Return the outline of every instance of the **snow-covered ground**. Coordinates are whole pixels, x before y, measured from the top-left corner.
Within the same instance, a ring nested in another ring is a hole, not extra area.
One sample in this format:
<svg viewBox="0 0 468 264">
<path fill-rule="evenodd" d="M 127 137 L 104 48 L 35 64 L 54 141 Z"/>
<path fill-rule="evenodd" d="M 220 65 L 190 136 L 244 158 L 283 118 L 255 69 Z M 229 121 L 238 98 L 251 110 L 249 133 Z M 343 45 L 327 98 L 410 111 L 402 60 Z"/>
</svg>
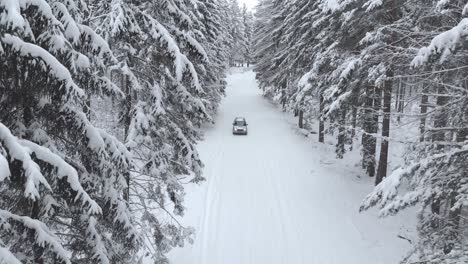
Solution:
<svg viewBox="0 0 468 264">
<path fill-rule="evenodd" d="M 387 219 L 378 219 L 375 212 L 358 213 L 358 209 L 363 197 L 373 189 L 369 179 L 357 177 L 360 171 L 352 164 L 335 160 L 332 148 L 312 142 L 292 128 L 290 116 L 283 113 L 273 104 L 262 96 L 252 71 L 238 72 L 229 75 L 227 96 L 222 105 L 214 126 L 207 128 L 205 140 L 199 144 L 199 151 L 204 162 L 207 181 L 200 186 L 187 189 L 187 215 L 182 220 L 185 225 L 196 227 L 197 233 L 194 244 L 173 251 L 170 257 L 173 264 L 364 264 L 397 263 L 410 248 L 410 244 L 396 235 L 409 236 L 407 228 L 413 226 L 414 219 L 410 213 Z M 233 119 L 237 116 L 245 116 L 249 124 L 249 136 L 233 136 L 231 132 Z"/>
</svg>

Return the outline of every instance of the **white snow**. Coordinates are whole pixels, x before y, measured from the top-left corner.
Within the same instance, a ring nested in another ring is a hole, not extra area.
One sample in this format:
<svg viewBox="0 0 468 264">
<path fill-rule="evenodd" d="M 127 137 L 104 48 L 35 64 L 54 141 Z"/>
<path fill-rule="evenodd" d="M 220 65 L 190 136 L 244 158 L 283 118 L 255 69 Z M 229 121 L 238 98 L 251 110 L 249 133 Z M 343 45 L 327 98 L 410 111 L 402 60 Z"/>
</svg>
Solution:
<svg viewBox="0 0 468 264">
<path fill-rule="evenodd" d="M 181 51 L 178 44 L 165 27 L 156 20 L 149 16 L 145 17 L 147 18 L 151 24 L 152 28 L 152 32 L 151 33 L 153 38 L 158 39 L 166 43 L 168 49 L 173 57 L 176 77 L 178 82 L 182 82 L 184 71 L 188 70 L 191 76 L 192 80 L 192 85 L 198 92 L 202 93 L 203 89 L 200 84 L 199 78 L 194 66 L 190 61 Z"/>
<path fill-rule="evenodd" d="M 70 73 L 67 68 L 63 65 L 52 55 L 47 51 L 41 47 L 31 43 L 25 42 L 21 39 L 15 36 L 9 34 L 5 34 L 1 40 L 5 45 L 10 45 L 13 50 L 18 53 L 22 56 L 32 58 L 40 61 L 45 72 L 50 72 L 51 77 L 58 79 L 59 81 L 63 81 L 66 85 L 68 92 L 80 97 L 85 97 L 85 92 L 74 83 Z"/>
<path fill-rule="evenodd" d="M 340 4 L 338 0 L 325 0 L 322 5 L 322 9 L 325 11 L 332 11 L 332 12 L 340 9 Z"/>
<path fill-rule="evenodd" d="M 382 0 L 370 0 L 364 4 L 363 7 L 367 7 L 366 12 L 369 12 L 379 7 L 383 4 Z"/>
<path fill-rule="evenodd" d="M 0 24 L 5 25 L 8 27 L 15 28 L 20 28 L 24 27 L 25 23 L 25 21 L 22 16 L 19 2 L 16 0 L 3 0 L 5 1 L 0 1 L 0 6 L 3 12 L 0 13 Z"/>
<path fill-rule="evenodd" d="M 0 182 L 4 181 L 4 180 L 10 176 L 9 164 L 8 163 L 5 157 L 0 153 Z"/>
<path fill-rule="evenodd" d="M 62 263 L 71 264 L 71 262 L 69 259 L 70 254 L 67 250 L 63 248 L 58 237 L 52 232 L 48 228 L 45 224 L 38 220 L 25 216 L 19 216 L 11 213 L 5 210 L 0 209 L 0 220 L 12 220 L 19 223 L 24 226 L 28 229 L 33 230 L 35 235 L 35 243 L 55 253 L 56 257 L 62 261 Z"/>
<path fill-rule="evenodd" d="M 29 154 L 34 154 L 39 159 L 54 166 L 57 170 L 57 176 L 59 179 L 66 178 L 67 182 L 68 182 L 71 189 L 77 192 L 75 200 L 81 199 L 83 204 L 89 207 L 88 213 L 93 214 L 100 214 L 102 211 L 98 204 L 95 202 L 83 188 L 80 182 L 80 179 L 77 171 L 70 165 L 59 156 L 53 153 L 47 148 L 38 145 L 32 142 L 25 140 L 19 140 L 19 143 L 27 149 L 29 150 Z"/>
<path fill-rule="evenodd" d="M 359 59 L 353 58 L 348 61 L 346 61 L 344 65 L 341 66 L 344 68 L 340 75 L 340 79 L 348 79 L 353 71 L 359 66 L 360 66 L 362 62 L 361 59 Z"/>
<path fill-rule="evenodd" d="M 205 164 L 204 174 L 208 181 L 201 185 L 188 188 L 186 198 L 188 211 L 182 222 L 187 226 L 194 226 L 197 230 L 194 244 L 172 251 L 170 258 L 174 264 L 336 264 L 393 264 L 398 262 L 410 247 L 408 242 L 398 238 L 397 235 L 408 235 L 401 228 L 412 219 L 404 214 L 390 219 L 379 219 L 375 210 L 360 214 L 358 210 L 363 198 L 374 189 L 370 180 L 356 178 L 360 171 L 351 164 L 335 160 L 332 147 L 311 142 L 301 134 L 293 131 L 290 116 L 285 114 L 261 95 L 256 83 L 254 73 L 250 71 L 245 73 L 235 73 L 228 78 L 227 96 L 220 109 L 215 125 L 206 129 L 206 139 L 199 144 L 200 155 Z M 232 136 L 232 121 L 237 116 L 245 116 L 249 123 L 249 136 Z"/>
<path fill-rule="evenodd" d="M 464 18 L 457 26 L 434 37 L 431 43 L 428 47 L 424 47 L 420 49 L 417 56 L 412 61 L 411 65 L 416 67 L 421 66 L 429 61 L 430 56 L 437 54 L 441 54 L 440 62 L 443 62 L 446 58 L 448 56 L 453 53 L 456 47 L 464 41 L 468 35 L 468 18 Z"/>
<path fill-rule="evenodd" d="M 52 8 L 56 17 L 60 17 L 62 21 L 61 21 L 64 27 L 64 34 L 67 38 L 69 40 L 74 44 L 78 44 L 79 39 L 81 34 L 78 26 L 73 18 L 69 13 L 66 6 L 62 3 L 58 2 L 54 2 L 56 3 L 52 3 Z"/>
<path fill-rule="evenodd" d="M 0 264 L 21 264 L 21 262 L 6 248 L 0 246 Z"/>
<path fill-rule="evenodd" d="M 8 152 L 11 159 L 20 161 L 22 164 L 22 166 L 26 180 L 24 184 L 24 196 L 34 201 L 40 197 L 39 189 L 41 184 L 42 185 L 49 190 L 52 189 L 43 175 L 40 171 L 39 165 L 32 160 L 29 154 L 25 148 L 19 144 L 18 139 L 12 135 L 10 130 L 0 122 L 0 141 Z"/>
</svg>

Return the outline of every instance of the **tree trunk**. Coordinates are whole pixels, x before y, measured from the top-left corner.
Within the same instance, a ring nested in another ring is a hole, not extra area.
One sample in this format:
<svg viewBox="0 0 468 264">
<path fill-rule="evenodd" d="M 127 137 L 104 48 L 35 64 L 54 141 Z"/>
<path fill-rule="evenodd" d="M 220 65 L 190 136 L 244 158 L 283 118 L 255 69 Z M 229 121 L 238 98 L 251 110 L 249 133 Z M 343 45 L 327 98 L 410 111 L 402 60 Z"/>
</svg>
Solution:
<svg viewBox="0 0 468 264">
<path fill-rule="evenodd" d="M 346 128 L 345 126 L 346 122 L 345 117 L 346 119 L 346 112 L 345 110 L 341 110 L 338 127 L 338 138 L 336 148 L 337 159 L 342 159 L 344 156 L 345 151 L 346 135 Z"/>
<path fill-rule="evenodd" d="M 444 106 L 447 102 L 447 97 L 443 96 L 438 96 L 436 102 L 437 108 L 437 112 L 434 117 L 434 128 L 440 128 L 445 127 L 447 122 L 447 118 L 444 111 L 440 108 Z M 439 228 L 439 216 L 441 212 L 441 205 L 443 197 L 434 193 L 433 192 L 431 202 L 431 210 L 433 215 L 434 215 L 431 223 L 431 227 L 435 228 Z M 432 134 L 432 141 L 434 142 L 445 141 L 445 131 L 434 131 Z M 441 95 L 445 95 L 446 91 L 444 86 L 440 85 L 437 90 L 437 94 Z M 442 149 L 444 145 L 439 145 L 435 144 L 437 149 Z"/>
<path fill-rule="evenodd" d="M 382 134 L 381 132 L 382 138 L 381 147 L 379 161 L 376 180 L 376 186 L 387 176 L 388 156 L 389 146 L 390 126 L 391 101 L 393 80 L 391 79 L 393 76 L 393 72 L 389 69 L 387 76 L 387 80 L 385 81 L 383 95 L 383 115 Z"/>
<path fill-rule="evenodd" d="M 304 114 L 303 110 L 299 110 L 299 124 L 298 124 L 300 129 L 303 129 L 304 127 Z"/>
<path fill-rule="evenodd" d="M 324 143 L 324 119 L 322 115 L 323 115 L 324 109 L 324 99 L 322 93 L 320 96 L 320 109 L 319 126 L 319 134 L 318 132 L 319 137 L 319 141 L 320 143 Z"/>
<path fill-rule="evenodd" d="M 426 117 L 428 106 L 428 100 L 427 89 L 425 86 L 422 91 L 421 101 L 420 106 L 420 116 L 421 116 L 419 129 L 420 131 L 420 142 L 424 142 L 425 140 L 426 120 L 427 119 Z"/>
<path fill-rule="evenodd" d="M 364 122 L 363 126 L 364 132 L 362 136 L 363 154 L 362 152 L 363 157 L 362 161 L 363 168 L 370 177 L 374 177 L 375 173 L 376 159 L 375 160 L 376 152 L 376 147 L 377 141 L 374 135 L 377 133 L 378 129 L 379 116 L 374 112 L 380 108 L 381 103 L 380 102 L 381 98 L 376 89 L 369 84 L 366 89 L 366 93 L 367 95 L 365 103 L 364 116 Z"/>
<path fill-rule="evenodd" d="M 34 259 L 34 263 L 37 264 L 44 264 L 44 249 L 43 247 L 36 244 L 34 244 L 33 247 Z M 37 220 L 39 220 L 40 216 L 40 201 L 33 201 L 32 204 L 31 218 Z M 37 240 L 36 237 L 37 236 L 36 231 L 35 231 L 31 229 L 28 234 L 32 237 L 31 241 L 33 241 Z"/>
<path fill-rule="evenodd" d="M 85 114 L 89 121 L 90 120 L 91 122 L 91 97 L 89 93 L 88 94 L 87 92 L 85 101 L 84 112 Z"/>
<path fill-rule="evenodd" d="M 448 97 L 444 96 L 447 92 L 445 87 L 440 85 L 436 93 L 443 96 L 438 96 L 436 101 L 437 109 L 438 107 L 437 112 L 434 117 L 434 128 L 442 128 L 446 126 L 447 124 L 447 118 L 445 110 L 440 109 L 446 105 L 448 101 Z M 445 141 L 445 131 L 434 131 L 432 134 L 432 141 L 435 142 L 441 141 Z M 439 149 L 443 147 L 442 145 L 437 145 Z"/>
<path fill-rule="evenodd" d="M 396 112 L 400 114 L 397 117 L 397 121 L 399 122 L 401 121 L 401 117 L 400 113 L 403 113 L 404 108 L 405 96 L 406 89 L 406 85 L 400 78 L 399 83 L 398 92 L 395 107 Z"/>
<path fill-rule="evenodd" d="M 357 118 L 357 108 L 358 107 L 354 106 L 352 108 L 352 119 L 351 123 L 352 127 L 348 143 L 350 146 L 350 151 L 354 150 L 353 149 L 353 145 L 355 136 L 356 136 Z"/>
<path fill-rule="evenodd" d="M 131 116 L 132 99 L 131 88 L 130 90 L 128 79 L 126 75 L 122 75 L 122 89 L 126 96 L 126 98 L 124 104 L 125 111 L 124 116 L 124 140 L 126 141 L 129 133 L 130 125 L 132 117 Z M 126 181 L 127 187 L 124 191 L 123 195 L 125 200 L 129 202 L 130 190 L 130 174 L 129 170 L 124 172 L 124 177 Z"/>
</svg>

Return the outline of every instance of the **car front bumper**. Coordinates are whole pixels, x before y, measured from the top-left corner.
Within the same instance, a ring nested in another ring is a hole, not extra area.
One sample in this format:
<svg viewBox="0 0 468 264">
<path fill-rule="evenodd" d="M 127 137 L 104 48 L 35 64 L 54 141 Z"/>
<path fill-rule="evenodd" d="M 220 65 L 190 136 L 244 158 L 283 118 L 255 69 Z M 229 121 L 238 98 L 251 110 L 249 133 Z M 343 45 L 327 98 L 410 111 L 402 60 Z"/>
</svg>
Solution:
<svg viewBox="0 0 468 264">
<path fill-rule="evenodd" d="M 233 130 L 233 134 L 236 135 L 247 135 L 247 130 Z"/>
</svg>

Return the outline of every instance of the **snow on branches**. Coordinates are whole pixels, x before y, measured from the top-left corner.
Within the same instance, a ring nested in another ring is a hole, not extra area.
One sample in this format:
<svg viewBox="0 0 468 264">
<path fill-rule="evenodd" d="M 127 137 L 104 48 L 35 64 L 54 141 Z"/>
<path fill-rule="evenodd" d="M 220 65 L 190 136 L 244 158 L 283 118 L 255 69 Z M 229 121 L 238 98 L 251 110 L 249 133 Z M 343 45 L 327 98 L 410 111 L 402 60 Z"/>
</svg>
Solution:
<svg viewBox="0 0 468 264">
<path fill-rule="evenodd" d="M 464 18 L 458 25 L 449 30 L 444 32 L 433 38 L 430 45 L 419 50 L 418 55 L 414 58 L 412 62 L 412 66 L 420 66 L 429 62 L 430 58 L 434 56 L 440 56 L 440 61 L 443 62 L 450 55 L 465 41 L 468 36 L 468 18 Z"/>
</svg>

